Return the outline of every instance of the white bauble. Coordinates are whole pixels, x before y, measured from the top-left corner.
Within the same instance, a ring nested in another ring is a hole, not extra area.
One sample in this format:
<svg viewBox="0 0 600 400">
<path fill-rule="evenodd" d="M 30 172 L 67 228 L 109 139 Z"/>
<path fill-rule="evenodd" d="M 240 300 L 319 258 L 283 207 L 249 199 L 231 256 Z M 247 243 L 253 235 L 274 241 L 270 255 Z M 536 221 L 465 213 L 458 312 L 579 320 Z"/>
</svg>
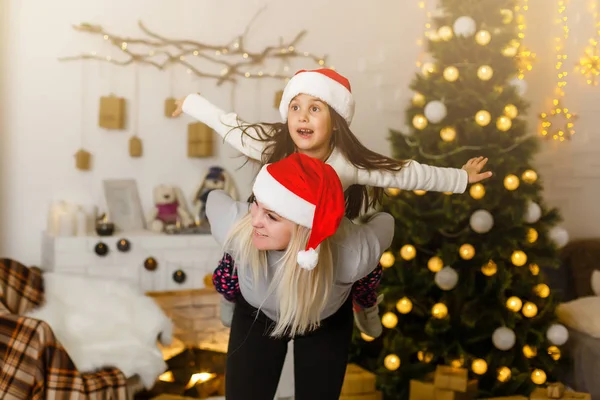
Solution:
<svg viewBox="0 0 600 400">
<path fill-rule="evenodd" d="M 442 102 L 438 100 L 428 102 L 424 108 L 424 114 L 428 121 L 435 124 L 441 122 L 445 118 L 447 114 L 447 110 L 446 106 Z"/>
<path fill-rule="evenodd" d="M 567 329 L 564 325 L 560 324 L 552 324 L 548 329 L 546 335 L 547 339 L 553 344 L 557 346 L 564 345 L 567 341 L 569 337 L 569 334 Z"/>
<path fill-rule="evenodd" d="M 509 84 L 514 87 L 515 87 L 517 93 L 521 96 L 523 96 L 527 90 L 527 84 L 524 80 L 520 79 L 517 76 L 509 81 Z"/>
<path fill-rule="evenodd" d="M 458 273 L 452 267 L 446 266 L 436 273 L 434 279 L 436 284 L 443 290 L 452 290 L 456 285 L 458 281 Z"/>
<path fill-rule="evenodd" d="M 541 218 L 542 212 L 541 207 L 536 203 L 532 201 L 528 201 L 527 208 L 524 215 L 524 221 L 531 224 L 535 223 Z"/>
<path fill-rule="evenodd" d="M 403 136 L 408 137 L 410 137 L 414 135 L 414 128 L 407 125 L 404 125 L 401 130 L 400 132 Z"/>
<path fill-rule="evenodd" d="M 471 215 L 470 220 L 470 225 L 473 230 L 478 233 L 486 233 L 490 231 L 493 227 L 494 221 L 492 214 L 485 210 L 477 210 Z"/>
<path fill-rule="evenodd" d="M 455 20 L 453 27 L 453 30 L 456 36 L 461 36 L 466 37 L 474 35 L 476 31 L 477 26 L 475 20 L 468 16 L 462 16 Z"/>
<path fill-rule="evenodd" d="M 505 327 L 500 327 L 495 330 L 492 337 L 492 341 L 495 347 L 502 351 L 506 351 L 511 349 L 514 345 L 516 341 L 516 336 L 513 330 L 509 328 Z"/>
<path fill-rule="evenodd" d="M 555 243 L 558 248 L 561 248 L 565 246 L 569 241 L 569 237 L 568 233 L 564 228 L 558 226 L 552 227 L 549 232 L 549 236 L 551 240 Z"/>
</svg>

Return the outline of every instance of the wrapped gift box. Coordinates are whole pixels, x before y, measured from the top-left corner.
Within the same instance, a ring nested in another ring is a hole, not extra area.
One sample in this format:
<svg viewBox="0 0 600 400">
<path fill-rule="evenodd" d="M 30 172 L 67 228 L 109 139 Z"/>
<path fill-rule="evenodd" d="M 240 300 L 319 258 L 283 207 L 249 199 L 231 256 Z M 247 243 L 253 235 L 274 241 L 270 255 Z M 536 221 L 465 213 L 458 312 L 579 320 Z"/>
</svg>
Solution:
<svg viewBox="0 0 600 400">
<path fill-rule="evenodd" d="M 455 368 L 450 366 L 438 365 L 435 372 L 434 379 L 434 386 L 438 389 L 442 389 L 464 393 L 468 391 L 469 386 L 468 371 L 464 368 Z"/>
</svg>

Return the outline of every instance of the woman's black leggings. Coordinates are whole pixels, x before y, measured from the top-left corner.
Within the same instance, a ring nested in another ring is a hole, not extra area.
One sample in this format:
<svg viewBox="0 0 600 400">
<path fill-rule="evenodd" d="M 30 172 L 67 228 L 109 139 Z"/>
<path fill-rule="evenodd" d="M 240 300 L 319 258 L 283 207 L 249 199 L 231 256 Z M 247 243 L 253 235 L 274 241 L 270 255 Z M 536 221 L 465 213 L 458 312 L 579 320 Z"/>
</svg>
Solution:
<svg viewBox="0 0 600 400">
<path fill-rule="evenodd" d="M 240 295 L 237 299 L 230 332 L 226 373 L 226 400 L 273 400 L 277 389 L 290 338 L 273 338 L 268 335 L 275 323 L 259 311 L 250 305 Z M 352 301 L 350 297 L 336 313 L 323 321 L 318 329 L 306 335 L 294 337 L 294 364 L 295 400 L 338 400 L 340 395 L 345 373 L 353 327 Z"/>
</svg>

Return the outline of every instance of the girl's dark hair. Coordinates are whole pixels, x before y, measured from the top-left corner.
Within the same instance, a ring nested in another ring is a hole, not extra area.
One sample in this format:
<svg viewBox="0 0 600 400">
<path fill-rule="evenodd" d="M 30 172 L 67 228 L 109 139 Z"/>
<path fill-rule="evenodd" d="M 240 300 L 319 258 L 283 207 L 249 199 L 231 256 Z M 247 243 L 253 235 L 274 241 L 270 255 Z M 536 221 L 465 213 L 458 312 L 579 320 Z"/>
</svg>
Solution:
<svg viewBox="0 0 600 400">
<path fill-rule="evenodd" d="M 329 107 L 333 131 L 331 142 L 332 148 L 337 148 L 348 161 L 358 168 L 368 170 L 398 171 L 405 165 L 404 161 L 395 160 L 372 151 L 365 147 L 352 132 L 344 118 L 339 115 L 336 111 Z M 261 123 L 257 124 L 239 124 L 244 134 L 267 143 L 261 160 L 262 164 L 272 163 L 283 159 L 296 151 L 295 146 L 286 123 Z M 353 219 L 361 215 L 361 208 L 365 212 L 371 207 L 375 207 L 382 202 L 384 192 L 383 188 L 355 184 L 345 190 L 346 210 L 346 217 Z M 249 128 L 254 131 L 252 135 L 248 133 Z"/>
</svg>

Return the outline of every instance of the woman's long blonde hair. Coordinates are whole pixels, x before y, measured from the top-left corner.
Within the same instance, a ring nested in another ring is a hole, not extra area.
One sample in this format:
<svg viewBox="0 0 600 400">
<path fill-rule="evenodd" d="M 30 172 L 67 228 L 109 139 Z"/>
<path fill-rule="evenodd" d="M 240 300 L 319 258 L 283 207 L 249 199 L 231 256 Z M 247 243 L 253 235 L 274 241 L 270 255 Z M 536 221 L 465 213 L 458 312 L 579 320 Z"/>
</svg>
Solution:
<svg viewBox="0 0 600 400">
<path fill-rule="evenodd" d="M 307 270 L 300 267 L 297 263 L 297 255 L 300 250 L 304 250 L 311 232 L 308 228 L 298 225 L 292 232 L 289 244 L 277 267 L 264 299 L 274 292 L 279 306 L 278 315 L 275 327 L 271 333 L 273 337 L 302 335 L 315 329 L 320 325 L 320 316 L 328 301 L 333 283 L 333 265 L 330 247 L 327 239 L 320 243 L 318 265 L 312 270 Z M 252 270 L 255 282 L 261 273 L 266 276 L 268 272 L 267 263 L 267 252 L 256 249 L 252 242 L 253 228 L 251 224 L 251 216 L 249 212 L 231 230 L 225 242 L 225 250 L 230 252 L 236 261 L 236 266 L 240 280 Z"/>
</svg>

